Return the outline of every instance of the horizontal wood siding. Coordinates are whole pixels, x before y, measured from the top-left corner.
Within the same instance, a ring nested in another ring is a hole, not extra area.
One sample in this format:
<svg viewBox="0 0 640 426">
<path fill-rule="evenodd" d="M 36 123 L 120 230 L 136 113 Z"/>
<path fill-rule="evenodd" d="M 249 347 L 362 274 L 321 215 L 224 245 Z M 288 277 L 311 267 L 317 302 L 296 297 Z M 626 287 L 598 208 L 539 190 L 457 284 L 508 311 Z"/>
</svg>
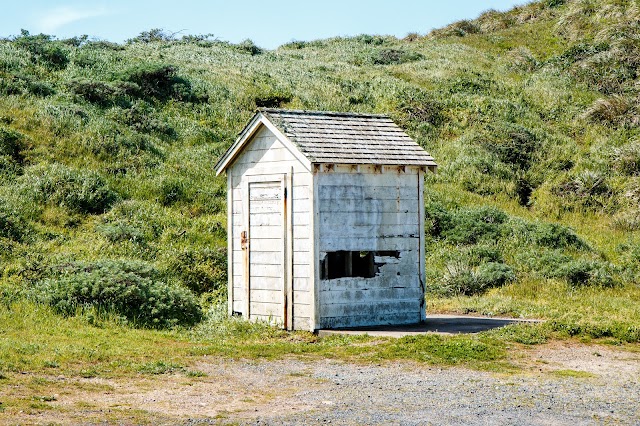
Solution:
<svg viewBox="0 0 640 426">
<path fill-rule="evenodd" d="M 312 175 L 278 139 L 267 129 L 263 127 L 256 134 L 228 170 L 232 177 L 232 196 L 231 221 L 233 240 L 230 245 L 232 249 L 230 260 L 233 272 L 233 311 L 245 315 L 246 295 L 243 272 L 243 254 L 240 238 L 245 222 L 243 183 L 249 176 L 275 176 L 293 172 L 291 193 L 287 199 L 291 204 L 293 228 L 293 304 L 294 328 L 309 329 L 312 282 L 309 259 L 311 242 L 310 215 L 311 209 Z M 282 264 L 282 249 L 273 243 L 279 242 L 282 217 L 277 213 L 281 205 L 279 200 L 268 201 L 269 193 L 256 188 L 252 193 L 252 198 L 263 200 L 252 207 L 251 226 L 260 226 L 266 233 L 258 240 L 251 242 L 252 291 L 257 299 L 250 302 L 251 319 L 270 320 L 282 320 L 281 300 L 271 290 L 281 285 L 281 280 L 277 266 Z M 277 234 L 270 235 L 271 230 Z"/>
<path fill-rule="evenodd" d="M 420 321 L 423 292 L 419 279 L 420 227 L 420 210 L 418 192 L 418 169 L 360 167 L 348 169 L 340 166 L 339 171 L 320 171 L 316 176 L 318 183 L 319 239 L 319 260 L 323 260 L 327 252 L 344 251 L 358 251 L 391 252 L 373 258 L 378 271 L 373 278 L 349 277 L 322 280 L 319 284 L 318 299 L 320 328 L 361 326 L 365 325 L 414 323 Z"/>
</svg>

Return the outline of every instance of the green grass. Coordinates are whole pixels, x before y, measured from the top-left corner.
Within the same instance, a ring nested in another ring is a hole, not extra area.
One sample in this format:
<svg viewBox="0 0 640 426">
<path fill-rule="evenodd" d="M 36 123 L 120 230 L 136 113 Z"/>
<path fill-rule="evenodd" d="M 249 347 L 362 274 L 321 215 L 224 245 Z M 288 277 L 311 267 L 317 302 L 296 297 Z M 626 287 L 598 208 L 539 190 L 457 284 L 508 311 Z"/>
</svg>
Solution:
<svg viewBox="0 0 640 426">
<path fill-rule="evenodd" d="M 66 40 L 24 34 L 11 40 L 0 40 L 0 348 L 0 373 L 11 376 L 20 370 L 94 377 L 129 374 L 189 374 L 191 361 L 201 355 L 274 359 L 292 354 L 303 357 L 337 357 L 361 362 L 394 359 L 499 369 L 513 344 L 535 344 L 558 338 L 608 339 L 614 342 L 640 342 L 640 195 L 636 84 L 638 48 L 625 42 L 638 36 L 632 2 L 607 0 L 599 14 L 589 9 L 588 2 L 534 2 L 504 13 L 490 12 L 471 22 L 457 23 L 412 41 L 369 35 L 292 43 L 268 52 L 246 42 L 239 45 L 197 38 L 141 40 L 124 45 Z M 48 307 L 32 303 L 33 291 L 70 263 L 140 261 L 158 271 L 158 281 L 195 291 L 203 305 L 225 298 L 226 179 L 215 175 L 213 166 L 260 104 L 288 108 L 387 113 L 439 161 L 439 172 L 426 178 L 427 207 L 440 206 L 456 224 L 442 234 L 428 228 L 428 311 L 490 314 L 546 319 L 545 325 L 519 325 L 476 336 L 407 338 L 396 341 L 356 337 L 319 338 L 305 332 L 289 333 L 210 315 L 192 329 L 155 330 L 136 329 L 111 312 L 77 309 L 78 316 L 58 316 Z M 472 211 L 479 206 L 491 207 L 507 217 L 501 225 L 490 231 Z M 573 231 L 584 246 L 557 243 Z"/>
</svg>

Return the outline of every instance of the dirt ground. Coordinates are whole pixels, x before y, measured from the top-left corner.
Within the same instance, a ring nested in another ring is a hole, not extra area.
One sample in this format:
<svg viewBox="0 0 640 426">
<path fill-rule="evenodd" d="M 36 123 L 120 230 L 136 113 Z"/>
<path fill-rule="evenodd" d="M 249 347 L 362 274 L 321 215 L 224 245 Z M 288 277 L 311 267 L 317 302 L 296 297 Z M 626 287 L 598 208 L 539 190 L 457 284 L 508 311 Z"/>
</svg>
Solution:
<svg viewBox="0 0 640 426">
<path fill-rule="evenodd" d="M 609 346 L 556 342 L 526 349 L 511 361 L 522 368 L 522 372 L 510 374 L 480 372 L 459 368 L 441 368 L 406 362 L 386 363 L 382 365 L 360 365 L 328 360 L 302 361 L 298 359 L 270 361 L 222 360 L 204 357 L 188 369 L 198 374 L 177 373 L 153 376 L 143 375 L 122 379 L 46 377 L 55 393 L 50 401 L 41 402 L 42 407 L 9 415 L 0 412 L 1 424 L 365 424 L 640 424 L 639 398 L 640 392 L 640 347 L 634 346 L 623 349 Z M 28 393 L 28 389 L 0 388 L 0 399 Z"/>
</svg>

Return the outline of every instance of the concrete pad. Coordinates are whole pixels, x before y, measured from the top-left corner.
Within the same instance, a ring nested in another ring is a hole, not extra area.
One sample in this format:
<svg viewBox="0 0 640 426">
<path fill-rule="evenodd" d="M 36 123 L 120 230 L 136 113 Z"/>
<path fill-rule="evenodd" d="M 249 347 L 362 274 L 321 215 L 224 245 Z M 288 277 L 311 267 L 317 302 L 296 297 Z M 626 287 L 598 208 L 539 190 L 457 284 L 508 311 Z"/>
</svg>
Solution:
<svg viewBox="0 0 640 426">
<path fill-rule="evenodd" d="M 515 323 L 538 323 L 543 322 L 540 320 L 476 316 L 433 314 L 427 316 L 426 321 L 422 323 L 406 325 L 388 325 L 333 329 L 324 329 L 318 330 L 318 336 L 325 336 L 335 334 L 357 335 L 366 334 L 372 336 L 395 337 L 401 337 L 411 335 L 418 335 L 427 333 L 448 334 L 475 333 L 485 331 Z"/>
</svg>

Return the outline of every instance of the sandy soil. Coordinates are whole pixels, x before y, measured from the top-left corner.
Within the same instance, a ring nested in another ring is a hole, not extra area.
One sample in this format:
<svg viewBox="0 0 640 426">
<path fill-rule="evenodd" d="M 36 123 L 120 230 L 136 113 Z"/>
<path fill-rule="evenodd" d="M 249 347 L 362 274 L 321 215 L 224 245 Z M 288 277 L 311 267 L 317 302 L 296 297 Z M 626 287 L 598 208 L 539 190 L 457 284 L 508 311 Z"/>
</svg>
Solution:
<svg viewBox="0 0 640 426">
<path fill-rule="evenodd" d="M 325 424 L 572 424 L 640 424 L 640 347 L 622 348 L 557 342 L 527 349 L 512 361 L 523 368 L 523 372 L 510 375 L 472 371 L 460 368 L 438 368 L 410 363 L 389 363 L 382 365 L 358 365 L 326 360 L 311 361 L 291 360 L 268 361 L 222 360 L 205 357 L 188 369 L 205 373 L 203 377 L 189 377 L 183 373 L 153 376 L 143 375 L 122 379 L 48 377 L 55 392 L 55 401 L 46 402 L 54 409 L 36 409 L 10 416 L 0 414 L 1 424 Z M 28 394 L 28 389 L 1 389 L 0 397 L 20 393 Z"/>
</svg>

